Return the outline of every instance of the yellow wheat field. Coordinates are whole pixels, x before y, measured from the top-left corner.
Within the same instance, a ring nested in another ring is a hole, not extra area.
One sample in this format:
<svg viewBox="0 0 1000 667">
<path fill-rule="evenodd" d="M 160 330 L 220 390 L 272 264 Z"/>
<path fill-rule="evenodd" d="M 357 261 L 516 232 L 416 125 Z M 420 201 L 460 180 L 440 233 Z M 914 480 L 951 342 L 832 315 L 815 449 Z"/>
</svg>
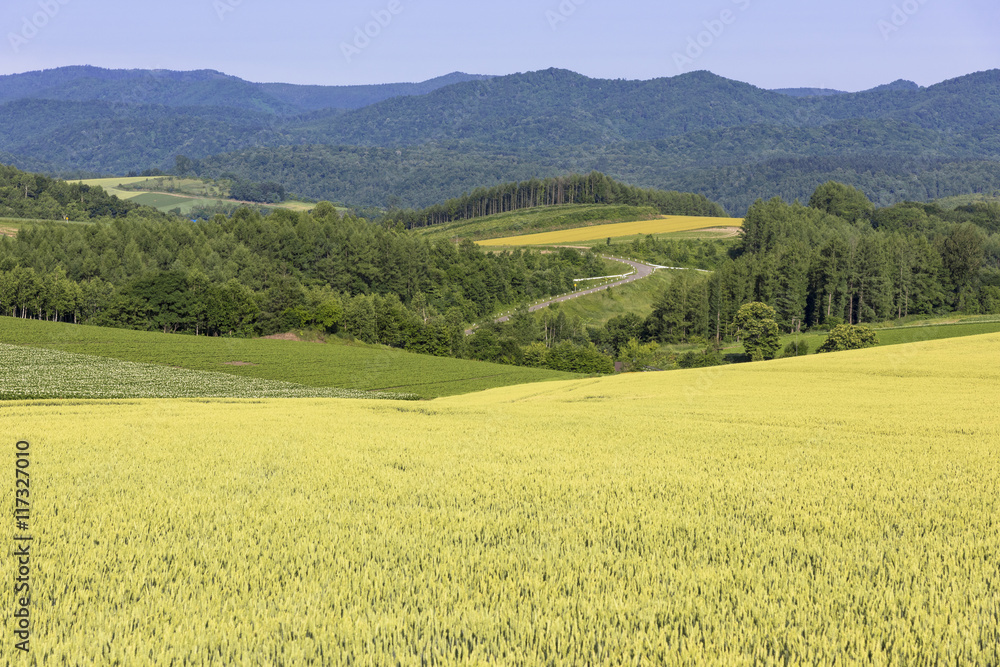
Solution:
<svg viewBox="0 0 1000 667">
<path fill-rule="evenodd" d="M 577 665 L 586 664 L 939 664 L 1000 664 L 1000 403 L 999 334 L 720 368 L 536 384 L 420 403 L 326 399 L 73 401 L 7 404 L 0 407 L 3 459 L 12 462 L 17 438 L 31 440 L 36 560 L 31 653 L 18 664 L 420 665 L 477 664 Z M 4 558 L 0 594 L 10 601 L 14 566 Z M 10 632 L 0 644 L 0 664 L 15 662 Z M 13 463 L 3 487 L 5 508 L 12 509 Z M 5 519 L 0 537 L 10 545 L 14 525 Z"/>
<path fill-rule="evenodd" d="M 664 216 L 653 220 L 589 226 L 571 229 L 479 241 L 477 245 L 486 246 L 532 245 L 548 245 L 581 242 L 645 234 L 657 234 L 687 231 L 717 227 L 735 227 L 742 226 L 742 219 L 734 218 L 701 217 L 693 216 Z"/>
</svg>

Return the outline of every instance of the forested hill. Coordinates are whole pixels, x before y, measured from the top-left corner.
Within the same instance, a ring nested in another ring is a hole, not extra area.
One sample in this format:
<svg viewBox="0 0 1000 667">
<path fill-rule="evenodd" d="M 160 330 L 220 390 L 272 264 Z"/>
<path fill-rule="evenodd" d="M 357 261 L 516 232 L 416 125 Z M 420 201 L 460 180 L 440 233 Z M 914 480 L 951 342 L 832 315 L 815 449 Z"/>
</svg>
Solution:
<svg viewBox="0 0 1000 667">
<path fill-rule="evenodd" d="M 766 90 L 701 71 L 646 81 L 600 80 L 557 69 L 488 78 L 458 74 L 407 87 L 333 89 L 279 84 L 253 84 L 215 72 L 162 73 L 111 72 L 94 68 L 71 68 L 0 78 L 0 127 L 0 153 L 22 168 L 43 165 L 59 174 L 120 174 L 173 167 L 177 154 L 193 159 L 197 174 L 215 177 L 230 173 L 249 181 L 279 181 L 289 192 L 361 206 L 427 206 L 478 188 L 574 172 L 599 171 L 634 186 L 700 193 L 739 216 L 758 198 L 807 199 L 818 185 L 833 178 L 861 188 L 878 205 L 1000 189 L 994 168 L 1000 161 L 1000 70 L 982 71 L 924 88 L 902 81 L 859 93 L 797 96 Z M 353 110 L 321 108 L 351 98 Z"/>
<path fill-rule="evenodd" d="M 281 209 L 265 217 L 245 207 L 229 218 L 218 214 L 211 220 L 197 223 L 177 218 L 149 219 L 130 215 L 128 223 L 101 220 L 92 224 L 26 223 L 14 238 L 0 237 L 0 315 L 199 335 L 264 335 L 306 327 L 344 333 L 365 341 L 445 356 L 466 355 L 465 324 L 501 309 L 572 290 L 575 278 L 606 274 L 605 263 L 598 253 L 518 251 L 488 254 L 468 240 L 460 246 L 443 239 L 432 241 L 339 213 L 329 202 L 320 202 L 307 214 Z M 576 347 L 576 357 L 598 356 L 585 344 Z"/>
<path fill-rule="evenodd" d="M 597 172 L 586 175 L 573 174 L 567 177 L 548 178 L 505 184 L 491 188 L 480 188 L 462 197 L 452 199 L 440 204 L 420 210 L 396 211 L 390 214 L 390 220 L 401 223 L 408 228 L 422 227 L 461 220 L 466 220 L 541 206 L 556 206 L 573 203 L 640 206 L 652 206 L 664 215 L 680 215 L 725 217 L 725 211 L 718 205 L 700 195 L 637 188 L 625 185 Z"/>
<path fill-rule="evenodd" d="M 424 95 L 443 87 L 462 82 L 482 80 L 492 78 L 485 75 L 473 75 L 460 72 L 453 73 L 418 83 L 401 83 L 368 85 L 336 86 L 300 85 L 277 83 L 257 84 L 259 89 L 274 97 L 305 111 L 328 109 L 358 109 L 394 97 Z"/>
<path fill-rule="evenodd" d="M 170 107 L 224 107 L 280 114 L 294 114 L 324 109 L 357 109 L 395 96 L 408 95 L 423 95 L 443 86 L 487 77 L 456 72 L 419 83 L 405 83 L 345 86 L 300 85 L 279 83 L 254 83 L 212 70 L 181 71 L 161 70 L 114 70 L 88 66 L 74 66 L 0 76 L 0 104 L 27 99 L 84 102 L 105 102 L 121 106 L 160 105 Z"/>
<path fill-rule="evenodd" d="M 396 98 L 348 113 L 315 118 L 297 125 L 296 132 L 302 136 L 321 136 L 329 143 L 377 145 L 420 144 L 435 140 L 471 140 L 483 143 L 532 146 L 601 145 L 618 142 L 651 141 L 693 133 L 740 127 L 816 127 L 847 119 L 883 119 L 914 124 L 917 128 L 967 134 L 979 132 L 986 125 L 1000 123 L 1000 70 L 978 73 L 922 89 L 888 87 L 844 95 L 795 98 L 700 71 L 669 78 L 638 81 L 592 79 L 564 70 L 552 69 L 448 86 L 421 97 Z"/>
</svg>

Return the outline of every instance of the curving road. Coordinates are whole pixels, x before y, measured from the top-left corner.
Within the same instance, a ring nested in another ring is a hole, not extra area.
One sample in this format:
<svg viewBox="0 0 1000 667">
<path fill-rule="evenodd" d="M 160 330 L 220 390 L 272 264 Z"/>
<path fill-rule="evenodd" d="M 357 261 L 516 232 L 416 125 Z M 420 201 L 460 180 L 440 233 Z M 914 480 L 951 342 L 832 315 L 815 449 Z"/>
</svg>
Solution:
<svg viewBox="0 0 1000 667">
<path fill-rule="evenodd" d="M 626 277 L 611 283 L 555 297 L 529 307 L 527 311 L 532 312 L 547 307 L 553 303 L 567 301 L 571 299 L 616 287 L 648 277 L 658 268 L 673 268 L 671 267 L 662 267 L 626 259 L 622 259 L 608 256 L 602 256 L 606 259 L 623 263 L 632 268 L 634 272 Z M 493 320 L 499 323 L 508 321 L 511 316 L 505 315 Z M 466 335 L 471 335 L 475 329 L 474 327 L 466 330 Z"/>
</svg>

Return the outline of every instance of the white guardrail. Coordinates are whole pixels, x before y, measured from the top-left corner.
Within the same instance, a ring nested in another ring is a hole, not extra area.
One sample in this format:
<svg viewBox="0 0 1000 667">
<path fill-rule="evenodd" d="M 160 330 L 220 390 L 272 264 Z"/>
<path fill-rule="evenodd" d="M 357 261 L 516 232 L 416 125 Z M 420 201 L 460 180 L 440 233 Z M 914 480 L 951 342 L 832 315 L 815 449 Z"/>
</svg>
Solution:
<svg viewBox="0 0 1000 667">
<path fill-rule="evenodd" d="M 608 276 L 594 277 L 587 278 L 575 279 L 574 278 L 573 282 L 579 282 L 583 281 L 596 280 L 618 278 L 624 278 L 635 274 L 635 271 L 625 274 Z"/>
</svg>

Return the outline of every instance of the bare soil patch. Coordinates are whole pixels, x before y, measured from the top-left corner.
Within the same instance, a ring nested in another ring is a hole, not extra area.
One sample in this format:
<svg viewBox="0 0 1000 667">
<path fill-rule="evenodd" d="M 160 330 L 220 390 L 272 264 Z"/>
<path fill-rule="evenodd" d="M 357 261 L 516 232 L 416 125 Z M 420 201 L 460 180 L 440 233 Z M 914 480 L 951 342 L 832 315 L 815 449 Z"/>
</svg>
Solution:
<svg viewBox="0 0 1000 667">
<path fill-rule="evenodd" d="M 266 339 L 279 340 L 286 340 L 302 342 L 305 340 L 293 332 L 285 332 L 287 333 L 275 334 L 262 337 Z"/>
<path fill-rule="evenodd" d="M 695 231 L 720 234 L 724 237 L 733 237 L 738 236 L 741 231 L 741 227 L 714 227 L 710 228 L 706 228 Z"/>
<path fill-rule="evenodd" d="M 308 339 L 301 336 L 297 333 L 293 331 L 261 337 L 265 339 L 282 340 L 301 342 L 306 342 L 325 343 L 325 341 L 321 339 L 315 340 Z"/>
</svg>

